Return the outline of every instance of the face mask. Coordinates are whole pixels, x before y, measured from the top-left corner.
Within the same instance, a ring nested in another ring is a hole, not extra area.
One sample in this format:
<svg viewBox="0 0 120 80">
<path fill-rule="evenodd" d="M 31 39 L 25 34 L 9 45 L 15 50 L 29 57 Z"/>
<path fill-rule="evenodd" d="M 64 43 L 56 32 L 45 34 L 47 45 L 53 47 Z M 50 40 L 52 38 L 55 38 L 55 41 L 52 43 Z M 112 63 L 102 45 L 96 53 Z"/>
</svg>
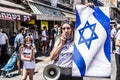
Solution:
<svg viewBox="0 0 120 80">
<path fill-rule="evenodd" d="M 30 44 L 25 44 L 25 47 L 30 47 L 31 46 L 31 42 Z"/>
</svg>

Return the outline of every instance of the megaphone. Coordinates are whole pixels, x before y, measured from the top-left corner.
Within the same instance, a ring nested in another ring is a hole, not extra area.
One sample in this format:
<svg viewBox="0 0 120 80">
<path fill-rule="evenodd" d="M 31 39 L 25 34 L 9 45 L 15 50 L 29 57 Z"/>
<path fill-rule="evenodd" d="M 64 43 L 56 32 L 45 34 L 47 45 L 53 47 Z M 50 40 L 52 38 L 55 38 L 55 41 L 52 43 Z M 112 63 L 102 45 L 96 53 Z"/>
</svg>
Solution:
<svg viewBox="0 0 120 80">
<path fill-rule="evenodd" d="M 44 68 L 43 73 L 43 77 L 47 80 L 58 80 L 58 79 L 60 76 L 60 68 L 53 64 L 49 64 L 51 65 L 48 65 Z"/>
</svg>

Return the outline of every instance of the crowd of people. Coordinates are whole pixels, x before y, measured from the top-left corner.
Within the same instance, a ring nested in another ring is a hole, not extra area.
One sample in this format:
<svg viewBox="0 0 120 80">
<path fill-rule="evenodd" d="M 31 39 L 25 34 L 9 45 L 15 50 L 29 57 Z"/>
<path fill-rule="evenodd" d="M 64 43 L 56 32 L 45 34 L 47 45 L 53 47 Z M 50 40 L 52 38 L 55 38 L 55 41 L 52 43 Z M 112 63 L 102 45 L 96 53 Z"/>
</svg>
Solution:
<svg viewBox="0 0 120 80">
<path fill-rule="evenodd" d="M 50 34 L 50 38 L 47 31 L 47 27 L 45 26 L 44 25 L 42 32 L 41 30 L 41 34 L 38 34 L 37 27 L 37 25 L 34 25 L 29 28 L 25 28 L 25 27 L 20 28 L 17 33 L 15 32 L 13 32 L 11 36 L 7 35 L 7 33 L 5 33 L 1 27 L 0 32 L 0 39 L 1 37 L 0 44 L 0 68 L 4 67 L 7 63 L 11 56 L 12 56 L 12 53 L 10 53 L 11 55 L 8 55 L 7 53 L 9 48 L 13 49 L 17 54 L 16 60 L 17 58 L 17 64 L 18 74 L 23 74 L 23 80 L 26 80 L 26 77 L 29 71 L 30 74 L 30 80 L 32 80 L 34 72 L 35 66 L 35 53 L 40 52 L 39 54 L 43 54 L 44 56 L 45 52 L 46 54 L 49 47 L 52 49 L 48 42 L 48 40 L 51 40 L 52 42 L 52 37 L 54 40 L 55 36 L 56 35 L 51 36 Z M 51 32 L 51 34 L 55 34 L 59 31 L 56 31 L 55 27 L 53 27 L 54 29 L 54 33 Z M 21 71 L 21 64 L 23 65 L 23 69 Z M 39 44 L 36 42 L 40 41 Z M 39 45 L 40 47 L 36 46 Z M 53 31 L 52 28 L 51 31 Z M 51 39 L 48 39 L 49 38 Z"/>
<path fill-rule="evenodd" d="M 62 22 L 61 26 L 58 26 L 56 23 L 54 26 L 51 30 L 51 34 L 48 36 L 47 32 L 47 28 L 48 27 L 44 26 L 40 36 L 41 38 L 41 53 L 44 54 L 48 49 L 49 46 L 50 48 L 50 58 L 51 60 L 55 60 L 55 65 L 56 65 L 61 69 L 61 73 L 59 79 L 57 80 L 83 80 L 83 78 L 81 77 L 73 77 L 72 74 L 72 57 L 74 53 L 73 54 L 74 32 L 74 26 L 72 22 L 67 20 Z M 29 72 L 29 76 L 30 80 L 33 80 L 34 71 L 35 67 L 35 52 L 36 54 L 38 49 L 36 49 L 36 41 L 38 41 L 39 37 L 36 27 L 36 25 L 33 26 L 35 27 L 31 27 L 30 29 L 21 28 L 17 34 L 15 32 L 10 38 L 10 40 L 6 34 L 2 32 L 2 29 L 0 29 L 0 39 L 1 37 L 0 44 L 0 60 L 2 68 L 5 64 L 6 64 L 8 60 L 6 60 L 7 58 L 6 59 L 7 48 L 11 47 L 10 46 L 14 47 L 17 54 L 17 62 L 18 74 L 21 74 L 22 72 L 22 80 L 26 80 L 28 74 Z M 116 80 L 120 80 L 120 52 L 119 48 L 120 44 L 120 32 L 118 27 L 113 27 L 118 29 L 111 30 L 111 39 L 112 47 L 111 52 L 114 52 L 115 49 L 116 57 L 117 71 Z M 89 6 L 94 6 L 93 2 L 86 5 Z M 23 64 L 22 71 L 21 70 L 20 66 L 21 64 L 21 60 Z M 47 39 L 50 38 L 50 40 L 48 44 Z"/>
</svg>

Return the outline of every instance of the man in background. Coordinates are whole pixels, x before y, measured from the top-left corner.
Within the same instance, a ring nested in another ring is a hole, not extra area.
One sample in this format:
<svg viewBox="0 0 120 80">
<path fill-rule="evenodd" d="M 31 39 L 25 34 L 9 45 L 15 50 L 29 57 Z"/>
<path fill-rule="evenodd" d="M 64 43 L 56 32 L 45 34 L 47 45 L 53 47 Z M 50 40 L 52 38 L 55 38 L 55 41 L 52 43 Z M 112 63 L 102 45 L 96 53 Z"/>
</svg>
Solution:
<svg viewBox="0 0 120 80">
<path fill-rule="evenodd" d="M 24 43 L 24 38 L 23 34 L 24 32 L 24 28 L 21 28 L 19 31 L 19 32 L 16 37 L 15 39 L 14 46 L 16 50 L 17 56 L 17 64 L 18 70 L 18 74 L 21 74 L 20 66 L 21 60 L 19 47 Z"/>
<path fill-rule="evenodd" d="M 1 52 L 0 57 L 1 66 L 4 66 L 7 62 L 8 61 L 7 48 L 11 47 L 9 45 L 9 41 L 8 37 L 6 33 L 3 33 L 3 29 L 1 27 L 0 30 L 0 54 Z"/>
</svg>

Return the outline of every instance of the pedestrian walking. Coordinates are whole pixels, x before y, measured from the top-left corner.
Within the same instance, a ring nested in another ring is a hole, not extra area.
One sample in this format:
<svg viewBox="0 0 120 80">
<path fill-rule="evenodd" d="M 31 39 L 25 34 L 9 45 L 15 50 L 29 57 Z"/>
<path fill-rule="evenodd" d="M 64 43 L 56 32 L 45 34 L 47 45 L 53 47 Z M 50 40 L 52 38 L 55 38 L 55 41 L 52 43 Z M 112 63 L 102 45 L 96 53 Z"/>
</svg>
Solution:
<svg viewBox="0 0 120 80">
<path fill-rule="evenodd" d="M 48 27 L 44 26 L 42 32 L 42 36 L 41 34 L 42 38 L 41 36 L 42 48 L 42 53 L 46 53 L 47 49 L 47 28 Z"/>
<path fill-rule="evenodd" d="M 59 35 L 60 31 L 60 29 L 56 23 L 53 28 L 51 30 L 50 40 L 49 45 L 51 51 L 53 47 L 55 42 L 57 39 Z"/>
<path fill-rule="evenodd" d="M 17 55 L 17 64 L 18 70 L 18 74 L 21 74 L 20 66 L 21 62 L 20 49 L 19 51 L 20 46 L 24 43 L 24 35 L 23 37 L 24 28 L 21 28 L 19 31 L 19 32 L 16 37 L 15 40 L 14 45 Z"/>
<path fill-rule="evenodd" d="M 110 27 L 112 28 L 111 31 L 111 53 L 115 53 L 115 38 L 118 31 L 117 25 L 115 24 L 115 25 Z"/>
<path fill-rule="evenodd" d="M 119 29 L 115 37 L 115 47 L 116 51 L 115 49 L 115 54 L 116 66 L 116 80 L 120 80 L 120 29 Z M 120 27 L 120 25 L 116 26 L 119 27 Z"/>
<path fill-rule="evenodd" d="M 9 40 L 7 34 L 5 33 L 3 33 L 3 29 L 1 27 L 0 32 L 0 60 L 1 66 L 0 67 L 5 65 L 7 63 L 8 59 L 7 50 L 10 46 L 9 44 Z"/>
</svg>

